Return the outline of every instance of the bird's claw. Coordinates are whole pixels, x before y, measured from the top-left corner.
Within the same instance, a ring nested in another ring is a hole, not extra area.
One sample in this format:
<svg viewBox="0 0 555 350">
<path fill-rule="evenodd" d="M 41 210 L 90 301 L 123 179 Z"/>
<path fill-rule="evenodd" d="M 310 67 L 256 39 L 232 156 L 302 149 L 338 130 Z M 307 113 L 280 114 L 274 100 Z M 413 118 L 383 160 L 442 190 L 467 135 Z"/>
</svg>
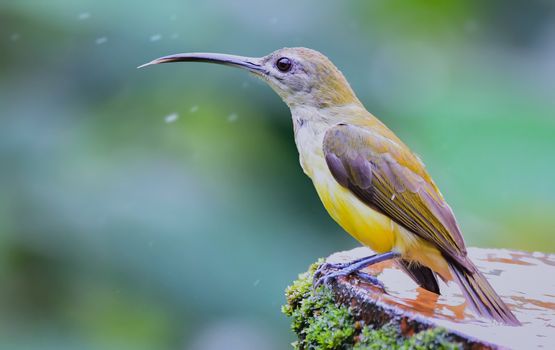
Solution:
<svg viewBox="0 0 555 350">
<path fill-rule="evenodd" d="M 323 274 L 325 270 L 331 270 L 329 269 L 337 270 L 341 270 L 349 267 L 359 262 L 368 258 L 369 257 L 364 257 L 349 262 L 341 263 L 330 263 L 326 262 L 320 265 L 314 274 L 314 280 L 319 280 L 319 276 Z"/>
<path fill-rule="evenodd" d="M 320 286 L 323 285 L 330 287 L 329 286 L 330 279 L 326 276 L 324 276 L 320 278 L 314 280 L 313 284 L 313 288 L 316 289 Z"/>
<path fill-rule="evenodd" d="M 352 264 L 341 264 L 323 263 L 317 270 L 314 274 L 313 285 L 314 290 L 320 286 L 320 285 L 324 285 L 328 287 L 331 281 L 338 277 L 343 276 L 355 275 L 361 280 L 368 283 L 385 290 L 384 284 L 376 277 L 370 274 L 360 271 L 351 271 L 348 267 Z M 325 270 L 335 269 L 338 271 L 329 272 Z"/>
<path fill-rule="evenodd" d="M 321 279 L 320 276 L 323 275 L 325 270 L 329 270 L 331 269 L 336 270 L 340 270 L 350 265 L 347 263 L 322 263 L 315 272 L 313 276 L 313 279 L 318 282 Z M 314 285 L 316 286 L 319 284 L 317 283 Z"/>
<path fill-rule="evenodd" d="M 359 279 L 379 287 L 383 290 L 385 290 L 384 285 L 376 277 L 360 271 L 368 266 L 390 259 L 399 257 L 399 253 L 393 252 L 386 252 L 388 253 L 376 254 L 365 257 L 346 263 L 325 263 L 319 266 L 319 267 L 314 274 L 313 281 L 313 288 L 316 288 L 323 284 L 328 286 L 331 280 L 341 276 L 347 276 L 352 274 L 356 275 Z M 336 270 L 330 272 L 331 269 Z"/>
</svg>

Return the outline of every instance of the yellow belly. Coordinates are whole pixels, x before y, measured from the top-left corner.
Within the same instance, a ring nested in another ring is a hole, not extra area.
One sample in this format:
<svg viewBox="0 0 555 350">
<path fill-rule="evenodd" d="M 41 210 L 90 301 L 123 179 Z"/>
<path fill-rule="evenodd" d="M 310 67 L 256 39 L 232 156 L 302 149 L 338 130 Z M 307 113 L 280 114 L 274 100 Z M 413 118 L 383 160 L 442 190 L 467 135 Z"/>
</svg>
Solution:
<svg viewBox="0 0 555 350">
<path fill-rule="evenodd" d="M 339 185 L 329 174 L 313 179 L 318 194 L 327 211 L 340 226 L 357 240 L 364 245 L 379 253 L 392 251 L 395 247 L 399 231 L 399 226 L 386 216 L 372 209 L 357 198 L 347 189 Z"/>
<path fill-rule="evenodd" d="M 347 189 L 339 185 L 332 176 L 324 172 L 312 178 L 319 196 L 327 211 L 339 225 L 359 242 L 378 253 L 382 253 L 392 251 L 400 253 L 404 259 L 430 267 L 442 277 L 444 281 L 451 280 L 451 275 L 445 260 L 434 246 L 400 226 L 388 217 L 374 210 L 360 200 Z"/>
</svg>

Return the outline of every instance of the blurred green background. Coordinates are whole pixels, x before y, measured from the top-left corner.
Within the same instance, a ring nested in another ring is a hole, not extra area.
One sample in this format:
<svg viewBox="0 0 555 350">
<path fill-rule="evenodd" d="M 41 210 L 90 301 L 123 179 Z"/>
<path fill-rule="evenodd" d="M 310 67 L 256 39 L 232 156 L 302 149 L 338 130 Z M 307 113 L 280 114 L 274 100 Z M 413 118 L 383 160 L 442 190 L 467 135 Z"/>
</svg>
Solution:
<svg viewBox="0 0 555 350">
<path fill-rule="evenodd" d="M 0 349 L 287 349 L 293 338 L 286 319 L 279 312 L 285 286 L 318 257 L 358 245 L 329 218 L 299 166 L 288 109 L 270 89 L 241 70 L 203 64 L 173 64 L 138 70 L 134 67 L 162 55 L 190 51 L 212 51 L 259 57 L 284 46 L 306 46 L 325 52 L 345 74 L 368 109 L 383 120 L 421 156 L 456 213 L 469 245 L 555 252 L 555 3 L 547 0 L 517 1 L 305 1 L 172 1 L 156 2 L 69 0 L 39 1 L 0 1 Z"/>
</svg>

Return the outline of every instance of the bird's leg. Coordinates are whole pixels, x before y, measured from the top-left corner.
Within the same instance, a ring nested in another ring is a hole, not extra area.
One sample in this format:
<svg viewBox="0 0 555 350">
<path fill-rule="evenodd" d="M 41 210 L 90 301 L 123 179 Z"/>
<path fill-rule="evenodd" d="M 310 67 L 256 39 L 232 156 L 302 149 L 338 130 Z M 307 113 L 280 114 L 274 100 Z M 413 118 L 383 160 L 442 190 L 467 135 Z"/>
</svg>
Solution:
<svg viewBox="0 0 555 350">
<path fill-rule="evenodd" d="M 381 254 L 377 254 L 360 259 L 355 260 L 355 261 L 343 264 L 330 264 L 323 268 L 339 268 L 339 270 L 324 275 L 320 277 L 319 276 L 323 274 L 323 269 L 318 268 L 317 273 L 319 274 L 314 276 L 315 282 L 314 286 L 315 288 L 322 284 L 327 284 L 333 279 L 340 276 L 346 276 L 355 273 L 362 279 L 366 281 L 379 286 L 383 288 L 383 284 L 375 277 L 360 271 L 359 270 L 371 265 L 384 261 L 400 257 L 400 254 L 395 252 L 388 252 Z"/>
</svg>

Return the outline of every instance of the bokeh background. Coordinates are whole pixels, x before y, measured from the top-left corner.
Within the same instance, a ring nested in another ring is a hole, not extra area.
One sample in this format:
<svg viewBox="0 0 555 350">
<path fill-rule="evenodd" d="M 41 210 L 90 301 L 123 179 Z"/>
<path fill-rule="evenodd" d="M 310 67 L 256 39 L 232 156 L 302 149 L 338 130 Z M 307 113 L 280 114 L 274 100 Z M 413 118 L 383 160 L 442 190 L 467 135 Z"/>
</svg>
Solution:
<svg viewBox="0 0 555 350">
<path fill-rule="evenodd" d="M 162 55 L 190 51 L 211 51 L 260 56 L 285 46 L 307 46 L 324 52 L 341 68 L 368 109 L 383 120 L 421 156 L 456 213 L 469 245 L 555 252 L 555 3 L 548 0 L 514 1 L 415 1 L 385 0 L 363 1 L 172 1 L 154 2 L 81 0 L 21 1 L 0 0 L 0 349 L 287 349 L 293 339 L 287 320 L 280 313 L 284 288 L 316 258 L 358 245 L 328 217 L 299 166 L 288 109 L 270 89 L 241 70 L 203 64 L 173 64 L 138 70 L 134 67 Z"/>
</svg>

